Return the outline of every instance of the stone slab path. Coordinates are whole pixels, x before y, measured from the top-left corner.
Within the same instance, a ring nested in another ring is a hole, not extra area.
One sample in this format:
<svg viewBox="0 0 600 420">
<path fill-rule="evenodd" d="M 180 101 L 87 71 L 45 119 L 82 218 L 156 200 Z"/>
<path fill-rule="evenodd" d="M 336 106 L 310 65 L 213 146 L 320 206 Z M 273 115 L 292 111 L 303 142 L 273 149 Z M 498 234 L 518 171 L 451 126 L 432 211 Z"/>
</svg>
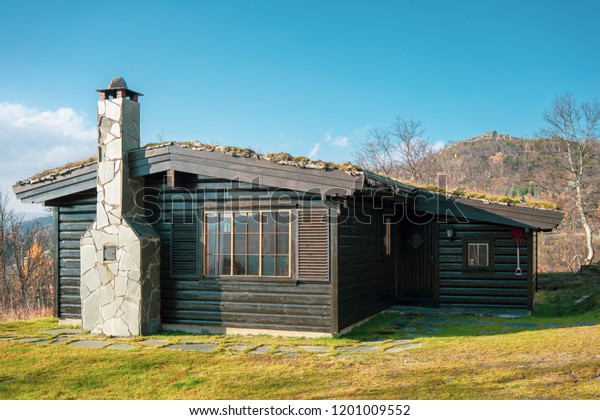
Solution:
<svg viewBox="0 0 600 420">
<path fill-rule="evenodd" d="M 562 324 L 539 323 L 488 317 L 484 319 L 455 316 L 446 313 L 437 315 L 429 311 L 416 314 L 399 313 L 387 323 L 387 327 L 380 333 L 356 342 L 342 342 L 338 345 L 334 343 L 325 345 L 289 344 L 277 346 L 253 342 L 251 337 L 243 337 L 236 341 L 232 341 L 230 336 L 221 336 L 216 340 L 205 340 L 202 336 L 194 337 L 140 338 L 127 341 L 83 333 L 81 329 L 69 328 L 60 328 L 44 330 L 30 336 L 18 336 L 13 333 L 0 334 L 0 343 L 13 342 L 25 345 L 62 345 L 99 351 L 157 350 L 184 351 L 214 354 L 244 354 L 260 356 L 269 355 L 294 358 L 311 356 L 318 357 L 332 356 L 339 357 L 364 357 L 371 354 L 396 354 L 419 348 L 426 344 L 419 339 L 452 332 L 449 328 L 459 327 L 462 335 L 471 328 L 473 335 L 479 335 L 478 329 L 485 329 L 492 326 L 511 332 L 540 329 L 593 326 L 596 322 L 581 322 Z"/>
</svg>

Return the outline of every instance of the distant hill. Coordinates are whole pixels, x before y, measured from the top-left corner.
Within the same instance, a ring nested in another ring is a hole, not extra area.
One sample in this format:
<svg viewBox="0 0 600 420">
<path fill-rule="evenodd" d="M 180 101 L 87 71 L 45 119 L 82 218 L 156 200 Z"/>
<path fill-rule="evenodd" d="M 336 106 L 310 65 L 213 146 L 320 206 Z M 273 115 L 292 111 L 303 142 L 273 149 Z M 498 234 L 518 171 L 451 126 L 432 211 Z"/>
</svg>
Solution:
<svg viewBox="0 0 600 420">
<path fill-rule="evenodd" d="M 20 228 L 24 231 L 30 230 L 32 228 L 45 228 L 53 226 L 53 217 L 49 215 L 43 215 L 38 217 L 28 218 L 24 218 Z"/>
<path fill-rule="evenodd" d="M 530 181 L 538 172 L 547 170 L 540 163 L 542 150 L 540 139 L 525 139 L 492 131 L 484 134 L 451 144 L 432 155 L 427 181 L 429 184 L 436 185 L 436 173 L 444 173 L 447 177 L 449 189 L 462 188 L 470 191 L 515 197 L 523 196 L 528 194 L 535 195 L 535 188 Z"/>
</svg>

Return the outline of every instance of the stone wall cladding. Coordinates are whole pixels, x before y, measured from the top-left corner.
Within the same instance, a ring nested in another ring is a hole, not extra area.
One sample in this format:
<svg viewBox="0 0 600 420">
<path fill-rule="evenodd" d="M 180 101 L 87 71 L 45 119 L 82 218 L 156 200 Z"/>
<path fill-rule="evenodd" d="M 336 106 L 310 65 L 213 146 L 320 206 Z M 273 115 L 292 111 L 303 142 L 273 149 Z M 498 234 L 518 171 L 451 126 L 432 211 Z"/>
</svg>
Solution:
<svg viewBox="0 0 600 420">
<path fill-rule="evenodd" d="M 126 156 L 128 151 L 140 147 L 139 104 L 127 99 L 119 98 L 98 101 L 99 151 L 100 155 L 97 179 L 97 218 L 81 240 L 81 293 L 83 330 L 113 336 L 127 336 L 148 334 L 158 331 L 160 324 L 160 238 L 153 228 L 143 217 L 143 210 L 135 205 L 135 194 L 144 187 L 143 179 L 129 179 Z M 116 247 L 116 261 L 104 261 L 104 249 L 106 245 Z"/>
</svg>

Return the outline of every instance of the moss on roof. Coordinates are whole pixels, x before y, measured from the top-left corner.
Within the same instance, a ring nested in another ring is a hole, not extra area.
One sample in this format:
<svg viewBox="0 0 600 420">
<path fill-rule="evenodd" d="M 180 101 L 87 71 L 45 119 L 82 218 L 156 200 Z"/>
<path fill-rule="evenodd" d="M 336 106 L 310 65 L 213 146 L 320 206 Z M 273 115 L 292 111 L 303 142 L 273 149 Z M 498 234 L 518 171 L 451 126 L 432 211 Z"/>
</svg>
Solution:
<svg viewBox="0 0 600 420">
<path fill-rule="evenodd" d="M 354 176 L 363 174 L 362 169 L 349 162 L 339 164 L 320 160 L 312 160 L 303 156 L 294 157 L 287 152 L 260 154 L 251 149 L 247 148 L 206 144 L 194 140 L 192 141 L 178 142 L 168 141 L 152 143 L 143 146 L 139 149 L 151 149 L 165 147 L 173 145 L 194 150 L 199 150 L 223 153 L 233 157 L 253 158 L 266 160 L 278 164 L 308 169 L 331 170 L 340 170 Z M 482 193 L 460 190 L 448 191 L 431 185 L 417 186 L 386 176 L 375 174 L 381 177 L 414 188 L 457 197 L 480 200 L 509 205 L 529 207 L 550 210 L 559 210 L 558 206 L 552 202 L 532 201 L 521 201 L 505 196 L 496 196 Z M 85 159 L 68 163 L 59 167 L 46 170 L 35 175 L 24 181 L 17 182 L 19 185 L 36 183 L 54 179 L 58 176 L 63 175 L 96 162 L 98 156 L 92 156 Z"/>
<path fill-rule="evenodd" d="M 65 175 L 75 170 L 92 164 L 97 162 L 97 156 L 92 156 L 76 161 L 70 162 L 61 166 L 45 170 L 41 172 L 34 175 L 26 180 L 16 183 L 20 185 L 27 184 L 31 184 L 48 180 L 52 180 L 61 175 Z"/>
<path fill-rule="evenodd" d="M 265 160 L 279 164 L 297 167 L 305 169 L 334 170 L 339 170 L 344 171 L 353 175 L 360 175 L 361 169 L 355 165 L 349 162 L 339 164 L 320 160 L 312 160 L 304 156 L 294 157 L 286 152 L 261 154 L 251 149 L 247 148 L 206 144 L 196 141 L 187 141 L 185 142 L 167 142 L 151 143 L 142 147 L 148 149 L 163 147 L 174 145 L 195 150 L 214 151 L 220 152 L 234 157 L 255 158 Z"/>
<path fill-rule="evenodd" d="M 505 196 L 500 196 L 483 193 L 467 191 L 459 189 L 451 191 L 445 190 L 445 189 L 430 185 L 415 187 L 417 188 L 437 193 L 450 195 L 459 198 L 476 199 L 482 201 L 487 201 L 499 204 L 503 204 L 517 206 L 536 208 L 548 210 L 559 210 L 559 207 L 555 203 L 539 201 L 524 201 L 518 200 Z"/>
</svg>

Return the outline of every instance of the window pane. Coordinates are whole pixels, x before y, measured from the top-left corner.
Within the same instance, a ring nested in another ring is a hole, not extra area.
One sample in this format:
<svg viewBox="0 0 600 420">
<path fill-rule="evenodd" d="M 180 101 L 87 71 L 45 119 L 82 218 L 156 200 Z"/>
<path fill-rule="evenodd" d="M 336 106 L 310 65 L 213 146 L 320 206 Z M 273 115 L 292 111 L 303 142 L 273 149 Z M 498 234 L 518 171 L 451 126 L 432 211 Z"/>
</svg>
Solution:
<svg viewBox="0 0 600 420">
<path fill-rule="evenodd" d="M 220 256 L 219 257 L 219 274 L 224 275 L 231 275 L 231 259 L 229 255 L 222 255 Z"/>
<path fill-rule="evenodd" d="M 232 216 L 231 213 L 224 213 L 220 215 L 220 233 L 231 233 Z"/>
<path fill-rule="evenodd" d="M 287 256 L 280 256 L 276 257 L 276 275 L 279 276 L 288 276 L 289 274 L 289 260 Z"/>
<path fill-rule="evenodd" d="M 230 255 L 231 253 L 231 235 L 229 234 L 221 234 L 219 239 L 219 254 L 226 254 Z"/>
<path fill-rule="evenodd" d="M 216 275 L 218 274 L 217 265 L 217 256 L 212 255 L 207 257 L 206 275 Z"/>
<path fill-rule="evenodd" d="M 250 255 L 248 256 L 247 257 L 247 275 L 259 275 L 259 257 Z"/>
<path fill-rule="evenodd" d="M 246 213 L 234 213 L 234 232 L 237 233 L 241 233 L 246 232 L 247 226 L 247 220 Z"/>
<path fill-rule="evenodd" d="M 243 233 L 238 233 L 234 234 L 234 255 L 241 255 L 246 254 L 246 238 L 247 236 Z"/>
<path fill-rule="evenodd" d="M 287 212 L 281 212 L 277 213 L 277 225 L 276 227 L 277 233 L 289 233 L 289 213 Z"/>
<path fill-rule="evenodd" d="M 476 266 L 478 265 L 477 258 L 478 257 L 477 250 L 477 246 L 473 244 L 469 244 L 469 249 L 468 253 L 469 261 L 469 266 Z"/>
<path fill-rule="evenodd" d="M 218 226 L 218 215 L 216 214 L 207 214 L 206 217 L 206 230 L 208 234 L 213 234 L 217 232 Z"/>
<path fill-rule="evenodd" d="M 260 249 L 260 236 L 257 234 L 249 234 L 247 240 L 248 238 L 248 249 L 247 254 L 259 255 Z"/>
<path fill-rule="evenodd" d="M 246 266 L 245 259 L 246 259 L 245 255 L 237 255 L 234 257 L 234 261 L 233 274 L 236 275 L 245 275 L 246 273 Z"/>
<path fill-rule="evenodd" d="M 480 245 L 479 246 L 479 265 L 482 266 L 487 266 L 488 264 L 488 249 L 487 245 L 483 244 L 482 244 Z"/>
<path fill-rule="evenodd" d="M 262 275 L 265 276 L 273 276 L 275 273 L 275 257 L 273 256 L 263 256 L 262 259 Z"/>
<path fill-rule="evenodd" d="M 288 254 L 289 250 L 289 235 L 287 234 L 278 234 L 277 237 L 277 254 L 281 255 L 282 254 Z"/>
<path fill-rule="evenodd" d="M 217 253 L 218 235 L 214 234 L 209 234 L 206 239 L 207 243 L 205 244 L 207 251 L 206 249 L 207 254 L 213 255 Z"/>
<path fill-rule="evenodd" d="M 260 214 L 258 213 L 249 213 L 247 222 L 248 224 L 248 232 L 251 233 L 259 233 Z"/>
<path fill-rule="evenodd" d="M 264 233 L 262 237 L 263 241 L 263 255 L 271 255 L 275 253 L 275 235 L 269 234 L 271 235 L 264 235 Z"/>
<path fill-rule="evenodd" d="M 273 217 L 273 213 L 267 212 L 269 213 L 262 213 L 262 230 L 263 234 L 270 233 L 274 233 L 275 231 L 275 221 Z"/>
</svg>

